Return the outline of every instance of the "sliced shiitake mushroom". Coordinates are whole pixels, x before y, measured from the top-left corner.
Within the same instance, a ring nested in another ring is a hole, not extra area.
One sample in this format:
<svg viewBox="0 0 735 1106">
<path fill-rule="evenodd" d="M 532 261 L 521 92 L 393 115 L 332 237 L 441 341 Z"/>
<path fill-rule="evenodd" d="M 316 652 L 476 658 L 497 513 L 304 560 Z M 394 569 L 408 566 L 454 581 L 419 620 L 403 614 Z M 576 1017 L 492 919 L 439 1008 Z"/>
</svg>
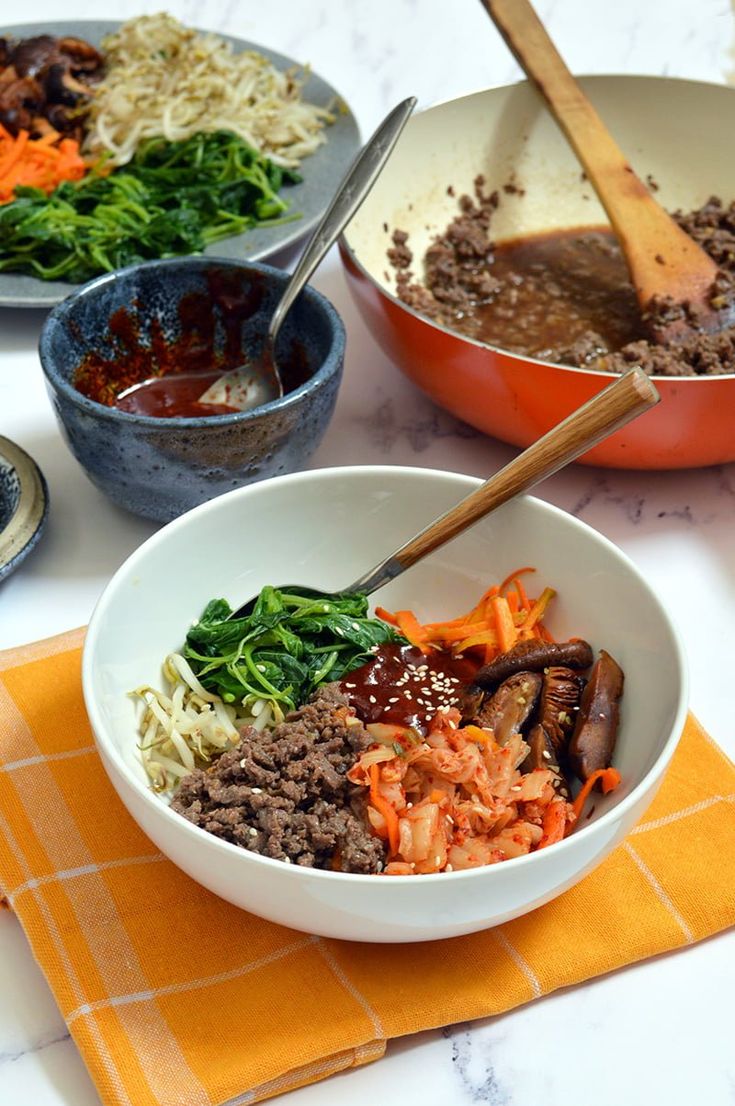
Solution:
<svg viewBox="0 0 735 1106">
<path fill-rule="evenodd" d="M 585 641 L 579 639 L 571 642 L 555 643 L 533 640 L 519 642 L 508 651 L 480 669 L 475 676 L 475 684 L 484 689 L 490 690 L 515 673 L 521 671 L 542 671 L 549 666 L 564 666 L 581 670 L 588 668 L 593 662 L 593 653 L 590 645 Z"/>
<path fill-rule="evenodd" d="M 571 794 L 570 785 L 565 773 L 557 758 L 554 746 L 542 724 L 537 722 L 531 729 L 525 739 L 529 747 L 529 752 L 520 767 L 521 771 L 525 773 L 537 769 L 547 769 L 552 773 L 553 785 L 558 794 L 568 800 Z"/>
<path fill-rule="evenodd" d="M 511 676 L 500 685 L 493 695 L 485 700 L 476 719 L 478 725 L 492 730 L 496 741 L 501 746 L 507 744 L 513 734 L 520 733 L 535 709 L 544 678 L 537 672 L 520 672 Z"/>
<path fill-rule="evenodd" d="M 584 781 L 596 770 L 608 767 L 611 763 L 617 736 L 619 720 L 619 704 L 623 693 L 624 675 L 619 665 L 605 650 L 601 650 L 581 697 L 580 707 L 569 746 L 569 763 L 576 775 Z"/>
</svg>

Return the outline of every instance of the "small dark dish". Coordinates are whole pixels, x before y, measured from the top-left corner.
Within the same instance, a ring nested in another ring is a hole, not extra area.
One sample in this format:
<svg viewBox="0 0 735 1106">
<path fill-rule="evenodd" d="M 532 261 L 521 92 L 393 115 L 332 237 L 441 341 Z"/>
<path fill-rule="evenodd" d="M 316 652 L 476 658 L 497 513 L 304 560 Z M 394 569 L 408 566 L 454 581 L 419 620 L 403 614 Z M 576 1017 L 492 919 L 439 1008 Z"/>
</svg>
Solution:
<svg viewBox="0 0 735 1106">
<path fill-rule="evenodd" d="M 44 529 L 48 513 L 48 492 L 44 477 L 37 465 L 27 453 L 7 438 L 0 436 L 0 581 L 11 574 L 37 544 Z"/>
<path fill-rule="evenodd" d="M 74 385 L 75 375 L 93 359 L 112 376 L 119 372 L 118 365 L 140 357 L 153 368 L 152 343 L 167 348 L 171 370 L 196 363 L 224 370 L 255 356 L 262 344 L 269 319 L 288 279 L 288 273 L 263 264 L 197 257 L 148 262 L 93 280 L 56 307 L 46 320 L 38 349 L 50 396 L 66 442 L 93 482 L 117 504 L 136 514 L 167 522 L 185 511 L 232 488 L 300 469 L 319 445 L 332 415 L 343 368 L 345 337 L 342 320 L 330 302 L 316 290 L 308 287 L 288 314 L 275 353 L 284 373 L 285 397 L 247 412 L 205 417 L 157 417 L 123 411 L 83 395 Z M 182 350 L 181 365 L 170 359 L 171 350 Z"/>
</svg>

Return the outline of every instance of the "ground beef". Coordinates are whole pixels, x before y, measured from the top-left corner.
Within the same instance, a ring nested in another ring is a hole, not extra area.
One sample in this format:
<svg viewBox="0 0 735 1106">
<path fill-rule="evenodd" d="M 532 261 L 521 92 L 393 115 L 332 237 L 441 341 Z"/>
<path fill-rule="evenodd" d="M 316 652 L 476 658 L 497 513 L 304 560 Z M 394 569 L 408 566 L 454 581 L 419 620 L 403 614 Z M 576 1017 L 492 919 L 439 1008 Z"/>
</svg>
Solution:
<svg viewBox="0 0 735 1106">
<path fill-rule="evenodd" d="M 499 193 L 487 191 L 482 176 L 474 181 L 474 196 L 464 195 L 458 200 L 459 212 L 443 233 L 436 236 L 426 251 L 418 278 L 412 270 L 414 259 L 405 230 L 395 230 L 388 256 L 396 272 L 396 292 L 402 301 L 433 320 L 470 337 L 551 362 L 608 372 L 623 372 L 636 364 L 652 375 L 680 376 L 715 375 L 735 372 L 735 327 L 712 334 L 701 333 L 686 341 L 663 345 L 646 336 L 658 326 L 685 316 L 694 327 L 698 318 L 690 311 L 663 299 L 648 308 L 639 333 L 627 334 L 629 339 L 612 343 L 588 326 L 567 340 L 524 345 L 523 336 L 515 340 L 525 324 L 520 312 L 532 315 L 534 299 L 540 316 L 551 313 L 534 291 L 533 282 L 546 279 L 533 273 L 497 279 L 497 252 L 491 236 L 492 215 L 499 203 Z M 717 263 L 721 270 L 710 297 L 715 309 L 731 306 L 735 299 L 735 201 L 727 207 L 715 196 L 700 208 L 690 213 L 675 212 L 673 218 Z M 513 336 L 505 341 L 489 332 L 482 311 L 490 305 L 496 325 L 505 318 L 514 319 L 516 325 L 505 329 Z M 526 298 L 516 310 L 518 286 L 524 278 L 529 284 Z M 625 276 L 621 296 L 633 297 L 632 289 Z M 528 331 L 537 331 L 536 321 L 528 318 Z M 552 298 L 547 281 L 543 291 Z"/>
<path fill-rule="evenodd" d="M 285 721 L 265 733 L 245 726 L 239 745 L 222 755 L 208 771 L 196 770 L 183 779 L 171 807 L 196 825 L 228 841 L 265 856 L 305 866 L 361 873 L 378 873 L 386 862 L 383 841 L 372 834 L 358 790 L 346 779 L 346 773 L 372 741 L 361 723 L 347 725 L 346 719 L 351 716 L 346 697 L 332 684 L 320 689 L 310 702 L 288 715 Z"/>
</svg>

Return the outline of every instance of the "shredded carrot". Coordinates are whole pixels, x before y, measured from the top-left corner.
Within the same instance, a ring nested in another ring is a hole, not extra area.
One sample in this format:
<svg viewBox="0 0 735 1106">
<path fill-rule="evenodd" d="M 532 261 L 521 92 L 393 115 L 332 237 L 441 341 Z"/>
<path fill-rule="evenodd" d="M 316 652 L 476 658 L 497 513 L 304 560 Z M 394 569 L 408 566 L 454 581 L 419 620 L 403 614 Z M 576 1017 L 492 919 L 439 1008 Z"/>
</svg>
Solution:
<svg viewBox="0 0 735 1106">
<path fill-rule="evenodd" d="M 62 137 L 54 130 L 40 138 L 32 139 L 28 131 L 21 129 L 15 137 L 4 128 L 0 126 L 0 205 L 13 201 L 16 188 L 21 185 L 34 187 L 50 194 L 63 180 L 78 180 L 85 174 L 87 167 L 79 152 L 79 145 L 75 140 Z"/>
<path fill-rule="evenodd" d="M 524 630 L 532 629 L 542 618 L 551 600 L 556 594 L 554 589 L 547 587 L 543 591 L 540 597 L 533 604 L 526 617 L 522 625 Z"/>
<path fill-rule="evenodd" d="M 600 781 L 603 794 L 607 794 L 618 786 L 621 780 L 620 774 L 615 768 L 609 767 L 594 771 L 585 782 L 574 800 L 572 807 L 577 820 L 580 819 L 584 805 L 595 784 Z"/>
<path fill-rule="evenodd" d="M 385 819 L 388 835 L 388 839 L 391 853 L 398 852 L 400 841 L 398 816 L 392 805 L 379 793 L 379 764 L 371 764 L 369 769 L 370 781 L 370 801 L 375 808 Z"/>
<path fill-rule="evenodd" d="M 464 639 L 475 634 L 481 634 L 494 629 L 494 621 L 481 620 L 472 623 L 468 623 L 458 626 L 450 626 L 445 629 L 439 627 L 430 631 L 428 627 L 424 627 L 432 641 L 441 642 L 448 644 Z"/>
<path fill-rule="evenodd" d="M 536 572 L 535 568 L 531 566 L 526 566 L 515 570 L 509 574 L 501 584 L 499 589 L 502 594 L 512 585 L 517 587 L 517 579 L 520 575 Z"/>
<path fill-rule="evenodd" d="M 406 610 L 402 610 L 395 613 L 396 625 L 411 644 L 415 645 L 425 653 L 429 651 L 426 638 L 426 632 L 417 619 L 413 612 Z"/>
<path fill-rule="evenodd" d="M 497 635 L 495 630 L 488 630 L 480 632 L 460 641 L 456 647 L 456 653 L 463 653 L 470 649 L 480 646 L 484 646 L 485 650 L 490 649 L 492 658 L 498 651 Z"/>
<path fill-rule="evenodd" d="M 507 652 L 513 647 L 517 638 L 517 633 L 507 600 L 502 596 L 497 596 L 490 599 L 494 615 L 497 631 L 499 646 L 502 652 Z"/>
<path fill-rule="evenodd" d="M 435 649 L 451 649 L 456 656 L 470 650 L 470 655 L 484 663 L 490 663 L 500 653 L 507 651 L 519 640 L 539 639 L 549 641 L 555 640 L 541 622 L 555 593 L 553 588 L 545 588 L 538 599 L 530 599 L 519 576 L 534 572 L 536 568 L 525 566 L 515 570 L 506 577 L 501 586 L 493 585 L 486 590 L 475 605 L 464 616 L 422 624 L 410 610 L 391 612 L 381 607 L 376 608 L 376 615 L 399 629 L 410 642 L 426 654 Z"/>
<path fill-rule="evenodd" d="M 516 577 L 513 582 L 521 605 L 525 610 L 531 610 L 531 603 L 526 592 L 523 582 Z"/>
<path fill-rule="evenodd" d="M 538 850 L 563 839 L 567 822 L 567 803 L 561 799 L 550 803 L 544 812 L 542 822 L 543 834 L 537 846 Z"/>
</svg>

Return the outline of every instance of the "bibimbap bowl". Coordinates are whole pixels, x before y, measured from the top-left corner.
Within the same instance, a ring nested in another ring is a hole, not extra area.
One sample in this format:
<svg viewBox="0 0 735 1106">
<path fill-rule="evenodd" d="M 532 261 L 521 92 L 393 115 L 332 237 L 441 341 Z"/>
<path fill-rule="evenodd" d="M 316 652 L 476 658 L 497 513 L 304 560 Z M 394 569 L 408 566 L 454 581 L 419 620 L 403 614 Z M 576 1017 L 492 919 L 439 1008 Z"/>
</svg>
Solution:
<svg viewBox="0 0 735 1106">
<path fill-rule="evenodd" d="M 558 594 L 546 624 L 559 640 L 578 636 L 611 653 L 626 672 L 621 724 L 613 761 L 623 780 L 611 795 L 594 794 L 593 812 L 569 837 L 540 851 L 480 868 L 415 876 L 362 875 L 302 867 L 252 853 L 208 833 L 169 808 L 166 798 L 152 791 L 140 758 L 137 710 L 129 692 L 143 684 L 160 685 L 163 657 L 180 647 L 189 627 L 213 596 L 223 596 L 236 608 L 266 585 L 298 584 L 337 591 L 474 489 L 480 481 L 468 476 L 416 468 L 368 466 L 320 470 L 281 477 L 232 491 L 198 507 L 165 526 L 131 555 L 108 584 L 91 618 L 83 658 L 84 696 L 100 755 L 115 789 L 137 823 L 169 858 L 200 884 L 237 906 L 291 928 L 344 939 L 379 942 L 422 941 L 470 933 L 524 914 L 562 893 L 600 863 L 640 818 L 657 790 L 683 728 L 687 701 L 687 677 L 682 646 L 676 631 L 648 582 L 624 554 L 589 526 L 536 498 L 523 497 L 493 513 L 381 590 L 372 600 L 391 610 L 410 608 L 424 621 L 450 618 L 470 608 L 485 588 L 522 564 L 536 566 L 535 591 L 550 585 Z"/>
</svg>

